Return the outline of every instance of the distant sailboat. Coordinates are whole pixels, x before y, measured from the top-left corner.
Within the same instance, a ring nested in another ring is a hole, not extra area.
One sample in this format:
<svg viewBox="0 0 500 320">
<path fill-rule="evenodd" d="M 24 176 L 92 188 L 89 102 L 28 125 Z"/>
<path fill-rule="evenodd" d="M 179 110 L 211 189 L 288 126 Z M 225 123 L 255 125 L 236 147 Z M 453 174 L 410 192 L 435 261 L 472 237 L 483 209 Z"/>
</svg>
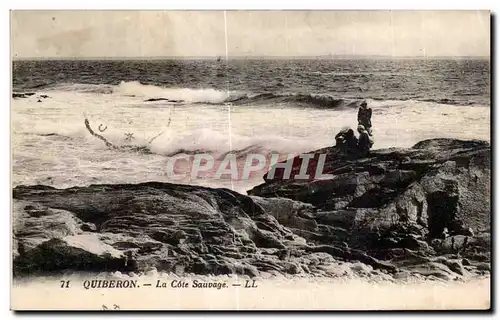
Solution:
<svg viewBox="0 0 500 320">
<path fill-rule="evenodd" d="M 220 62 L 221 61 L 221 57 L 220 56 L 217 58 L 217 62 Z"/>
</svg>

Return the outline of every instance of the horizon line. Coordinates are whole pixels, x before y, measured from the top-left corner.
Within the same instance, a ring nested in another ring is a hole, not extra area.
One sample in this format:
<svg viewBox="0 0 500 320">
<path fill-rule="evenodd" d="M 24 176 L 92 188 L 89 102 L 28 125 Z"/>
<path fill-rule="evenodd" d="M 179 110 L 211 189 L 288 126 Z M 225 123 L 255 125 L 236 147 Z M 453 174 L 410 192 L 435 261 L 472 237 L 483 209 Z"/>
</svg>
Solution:
<svg viewBox="0 0 500 320">
<path fill-rule="evenodd" d="M 317 59 L 330 60 L 362 60 L 379 59 L 394 60 L 403 59 L 426 60 L 462 60 L 466 59 L 477 60 L 490 60 L 492 56 L 401 56 L 379 55 L 323 55 L 287 56 L 254 56 L 236 55 L 232 56 L 227 59 L 222 55 L 219 56 L 216 55 L 212 56 L 166 56 L 134 57 L 121 56 L 119 57 L 101 57 L 97 56 L 93 57 L 11 57 L 11 61 L 59 61 L 74 61 L 85 60 L 89 61 L 104 60 L 178 60 L 218 60 L 222 61 L 231 60 L 313 60 Z"/>
</svg>

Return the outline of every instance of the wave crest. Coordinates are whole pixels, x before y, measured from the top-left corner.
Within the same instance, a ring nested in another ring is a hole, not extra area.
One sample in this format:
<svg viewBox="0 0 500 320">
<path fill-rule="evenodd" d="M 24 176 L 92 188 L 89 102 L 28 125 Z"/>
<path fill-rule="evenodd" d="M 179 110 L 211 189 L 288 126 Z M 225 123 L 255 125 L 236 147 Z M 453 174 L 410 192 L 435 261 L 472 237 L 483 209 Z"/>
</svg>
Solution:
<svg viewBox="0 0 500 320">
<path fill-rule="evenodd" d="M 169 103 L 186 104 L 212 104 L 217 105 L 229 103 L 235 105 L 246 105 L 287 104 L 293 106 L 312 107 L 317 108 L 332 109 L 346 107 L 357 107 L 359 102 L 365 99 L 379 101 L 386 101 L 387 99 L 375 97 L 369 98 L 358 97 L 340 98 L 330 94 L 300 93 L 295 92 L 289 93 L 256 93 L 236 91 L 227 91 L 210 88 L 186 88 L 166 87 L 158 85 L 148 84 L 143 84 L 137 81 L 123 81 L 117 85 L 103 84 L 91 84 L 65 83 L 47 86 L 43 89 L 51 91 L 62 91 L 66 92 L 71 91 L 100 94 L 113 94 L 121 96 L 139 98 L 146 102 L 155 102 L 160 101 Z M 476 105 L 474 102 L 466 103 L 449 99 L 413 99 L 410 98 L 397 100 L 402 101 L 414 100 L 412 101 L 431 102 L 440 104 L 457 105 Z"/>
<path fill-rule="evenodd" d="M 210 103 L 215 104 L 237 99 L 245 95 L 244 93 L 232 91 L 222 91 L 210 88 L 206 89 L 176 88 L 170 88 L 152 85 L 148 85 L 142 84 L 136 81 L 131 82 L 122 82 L 117 86 L 115 88 L 115 93 L 126 95 L 151 99 L 162 99 L 191 103 Z"/>
<path fill-rule="evenodd" d="M 251 104 L 276 103 L 291 103 L 301 105 L 310 105 L 323 108 L 336 108 L 346 106 L 350 106 L 356 103 L 356 101 L 347 99 L 336 98 L 327 94 L 313 94 L 291 93 L 287 94 L 265 93 L 251 96 L 253 95 L 247 95 L 239 99 L 228 101 L 238 105 Z"/>
<path fill-rule="evenodd" d="M 236 105 L 261 104 L 291 103 L 301 105 L 309 105 L 322 108 L 336 108 L 356 104 L 356 100 L 350 100 L 337 98 L 327 94 L 291 93 L 262 93 L 258 94 L 235 91 L 224 91 L 210 88 L 204 89 L 178 88 L 169 88 L 153 85 L 147 85 L 135 81 L 131 82 L 122 82 L 114 88 L 113 93 L 128 96 L 141 97 L 146 102 L 164 101 L 178 103 L 224 104 L 229 103 Z"/>
<path fill-rule="evenodd" d="M 69 83 L 61 83 L 59 84 L 47 86 L 43 88 L 48 91 L 76 92 L 87 93 L 108 94 L 112 94 L 114 91 L 114 86 L 105 84 L 91 84 Z"/>
</svg>

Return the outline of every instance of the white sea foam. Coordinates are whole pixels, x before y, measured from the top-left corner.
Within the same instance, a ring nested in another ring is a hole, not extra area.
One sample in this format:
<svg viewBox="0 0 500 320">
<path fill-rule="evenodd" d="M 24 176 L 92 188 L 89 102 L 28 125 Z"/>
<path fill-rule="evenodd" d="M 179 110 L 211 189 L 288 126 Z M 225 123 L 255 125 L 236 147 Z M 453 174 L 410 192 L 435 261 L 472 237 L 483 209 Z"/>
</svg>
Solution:
<svg viewBox="0 0 500 320">
<path fill-rule="evenodd" d="M 91 85 L 82 86 L 83 90 L 58 90 L 54 88 L 46 93 L 51 97 L 38 102 L 38 95 L 12 101 L 13 184 L 33 184 L 40 183 L 63 187 L 93 183 L 133 183 L 153 180 L 168 181 L 165 171 L 167 156 L 183 150 L 208 152 L 219 156 L 230 150 L 229 131 L 233 149 L 245 153 L 301 153 L 333 145 L 335 134 L 344 126 L 356 127 L 356 108 L 330 109 L 304 108 L 300 105 L 267 103 L 232 106 L 231 123 L 227 122 L 227 106 L 202 103 L 175 105 L 160 101 L 153 103 L 144 102 L 145 97 L 159 96 L 196 102 L 209 100 L 213 102 L 226 99 L 225 93 L 215 90 L 167 89 L 131 82 L 112 87 L 113 94 L 106 94 Z M 490 140 L 490 107 L 457 106 L 417 101 L 368 101 L 373 111 L 374 148 L 409 147 L 421 140 L 440 137 Z M 99 125 L 107 130 L 100 133 L 113 143 L 119 145 L 131 144 L 149 147 L 151 153 L 115 151 L 109 149 L 99 140 L 89 134 L 84 125 L 84 116 L 88 117 L 93 128 L 98 132 Z M 230 180 L 200 180 L 183 182 L 218 187 L 230 187 Z M 262 178 L 258 177 L 253 180 L 236 183 L 235 188 L 242 192 L 261 182 Z M 126 140 L 126 133 L 133 134 L 132 142 Z M 147 143 L 158 134 L 151 144 Z"/>
</svg>

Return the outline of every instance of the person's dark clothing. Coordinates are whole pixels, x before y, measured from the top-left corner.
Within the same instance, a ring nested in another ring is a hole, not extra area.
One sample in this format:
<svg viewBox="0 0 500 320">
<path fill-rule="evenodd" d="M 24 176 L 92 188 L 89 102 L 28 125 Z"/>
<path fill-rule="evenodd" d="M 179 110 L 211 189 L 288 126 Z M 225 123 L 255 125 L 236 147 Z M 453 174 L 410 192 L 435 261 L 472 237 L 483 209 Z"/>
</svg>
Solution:
<svg viewBox="0 0 500 320">
<path fill-rule="evenodd" d="M 346 128 L 339 132 L 335 137 L 336 143 L 336 147 L 342 148 L 344 151 L 349 152 L 355 151 L 358 147 L 358 140 L 355 135 L 353 130 L 351 129 Z"/>
<path fill-rule="evenodd" d="M 360 124 L 364 126 L 369 132 L 372 126 L 371 121 L 372 113 L 372 109 L 370 108 L 366 108 L 360 107 L 358 111 L 358 124 Z"/>
<path fill-rule="evenodd" d="M 371 148 L 373 144 L 373 143 L 368 134 L 369 133 L 364 132 L 360 134 L 358 146 L 359 150 L 364 154 L 368 153 Z"/>
</svg>

